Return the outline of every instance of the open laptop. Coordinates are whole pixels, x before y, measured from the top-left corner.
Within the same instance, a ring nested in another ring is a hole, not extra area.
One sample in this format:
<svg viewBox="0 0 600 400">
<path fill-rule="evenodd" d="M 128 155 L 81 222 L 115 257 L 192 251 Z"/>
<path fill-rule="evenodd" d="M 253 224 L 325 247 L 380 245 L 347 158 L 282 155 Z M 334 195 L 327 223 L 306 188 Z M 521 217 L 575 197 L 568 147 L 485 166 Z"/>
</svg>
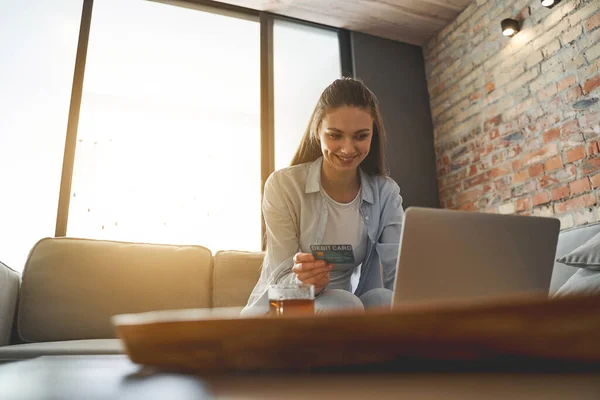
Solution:
<svg viewBox="0 0 600 400">
<path fill-rule="evenodd" d="M 548 294 L 561 222 L 555 218 L 504 215 L 415 207 L 410 207 L 406 210 L 401 236 L 394 292 L 394 306 L 417 301 L 464 300 L 501 297 L 512 294 L 539 293 Z"/>
</svg>

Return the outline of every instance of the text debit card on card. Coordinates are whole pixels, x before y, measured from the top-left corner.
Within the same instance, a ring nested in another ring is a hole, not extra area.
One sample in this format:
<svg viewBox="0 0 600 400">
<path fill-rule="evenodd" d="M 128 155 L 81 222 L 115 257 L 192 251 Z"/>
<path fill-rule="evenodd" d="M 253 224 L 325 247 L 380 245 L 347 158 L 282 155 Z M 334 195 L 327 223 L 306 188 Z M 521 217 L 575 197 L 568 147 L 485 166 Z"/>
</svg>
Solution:
<svg viewBox="0 0 600 400">
<path fill-rule="evenodd" d="M 355 264 L 353 250 L 351 245 L 310 245 L 311 252 L 316 260 L 324 260 L 332 264 Z"/>
</svg>

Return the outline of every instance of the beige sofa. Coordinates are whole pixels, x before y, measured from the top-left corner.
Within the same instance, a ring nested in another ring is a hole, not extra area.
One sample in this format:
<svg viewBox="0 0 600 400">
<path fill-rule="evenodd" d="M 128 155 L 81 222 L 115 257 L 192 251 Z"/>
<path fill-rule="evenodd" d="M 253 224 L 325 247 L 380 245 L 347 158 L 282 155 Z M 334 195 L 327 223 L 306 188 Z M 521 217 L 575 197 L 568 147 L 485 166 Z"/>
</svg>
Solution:
<svg viewBox="0 0 600 400">
<path fill-rule="evenodd" d="M 205 247 L 188 245 L 163 245 L 69 238 L 45 238 L 34 244 L 21 275 L 0 264 L 0 362 L 52 354 L 114 354 L 123 352 L 109 318 L 115 314 L 186 308 L 241 307 L 245 305 L 251 291 L 259 277 L 263 254 L 237 251 L 220 251 L 213 255 Z"/>
<path fill-rule="evenodd" d="M 0 263 L 0 362 L 53 354 L 114 354 L 124 352 L 109 319 L 115 314 L 186 308 L 243 307 L 259 276 L 263 254 L 237 251 L 222 251 L 212 255 L 208 249 L 198 246 L 157 245 L 68 238 L 47 238 L 36 243 L 29 255 L 22 276 Z M 561 231 L 556 256 L 567 254 L 600 232 L 600 223 Z M 579 269 L 555 263 L 550 290 L 552 295 Z"/>
</svg>

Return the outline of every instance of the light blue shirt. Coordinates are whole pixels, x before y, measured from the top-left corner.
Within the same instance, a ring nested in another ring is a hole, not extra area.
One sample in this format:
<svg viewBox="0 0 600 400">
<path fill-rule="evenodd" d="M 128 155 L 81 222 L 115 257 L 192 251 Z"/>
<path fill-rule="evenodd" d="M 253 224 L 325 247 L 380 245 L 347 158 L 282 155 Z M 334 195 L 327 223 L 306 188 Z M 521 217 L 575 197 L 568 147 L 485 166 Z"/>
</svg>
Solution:
<svg viewBox="0 0 600 400">
<path fill-rule="evenodd" d="M 242 313 L 267 305 L 267 289 L 270 284 L 278 283 L 298 283 L 296 275 L 292 270 L 294 255 L 299 252 L 310 253 L 310 245 L 323 244 L 322 241 L 328 217 L 328 210 L 325 199 L 320 192 L 321 180 L 322 156 L 315 161 L 282 169 L 272 173 L 265 184 L 262 208 L 265 221 L 267 238 L 266 251 L 260 278 L 249 298 L 248 304 Z M 372 289 L 384 287 L 393 290 L 396 272 L 400 235 L 404 212 L 399 187 L 395 181 L 388 177 L 380 175 L 375 176 L 367 174 L 359 168 L 361 187 L 360 214 L 366 226 L 368 239 L 366 253 L 355 294 L 359 296 Z"/>
</svg>

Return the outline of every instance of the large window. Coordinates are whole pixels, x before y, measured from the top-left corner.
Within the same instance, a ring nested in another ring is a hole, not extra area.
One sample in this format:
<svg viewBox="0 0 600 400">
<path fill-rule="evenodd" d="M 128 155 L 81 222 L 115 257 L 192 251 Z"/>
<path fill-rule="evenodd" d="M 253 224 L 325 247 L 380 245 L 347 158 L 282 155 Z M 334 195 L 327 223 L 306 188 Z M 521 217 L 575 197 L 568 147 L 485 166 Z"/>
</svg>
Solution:
<svg viewBox="0 0 600 400">
<path fill-rule="evenodd" d="M 275 146 L 275 170 L 288 166 L 307 126 L 312 112 L 323 89 L 333 81 L 341 76 L 341 64 L 337 32 L 332 30 L 313 27 L 285 21 L 275 20 L 273 30 L 274 76 Z"/>
<path fill-rule="evenodd" d="M 16 1 L 0 0 L 0 151 L 0 261 L 21 272 L 29 251 L 35 242 L 41 238 L 54 235 L 64 149 L 74 68 L 83 0 L 56 0 L 52 1 L 24 0 Z"/>
<path fill-rule="evenodd" d="M 258 21 L 236 18 L 153 2 L 134 0 L 95 0 L 93 10 L 73 176 L 67 235 L 133 241 L 200 244 L 214 250 L 225 248 L 248 250 L 260 250 L 260 29 Z"/>
<path fill-rule="evenodd" d="M 56 234 L 86 238 L 163 243 L 198 244 L 212 249 L 261 250 L 261 184 L 267 171 L 260 169 L 265 159 L 274 159 L 276 169 L 288 166 L 322 90 L 341 74 L 337 30 L 282 19 L 242 9 L 217 4 L 219 10 L 180 1 L 94 0 L 89 22 L 91 0 L 19 1 L 0 0 L 0 84 L 3 90 L 0 99 L 0 148 L 3 152 L 0 168 L 1 201 L 0 214 L 0 261 L 21 271 L 29 251 L 38 239 Z M 261 114 L 261 94 L 274 93 L 273 110 Z M 261 132 L 261 116 L 274 115 L 274 132 Z M 271 65 L 264 60 L 273 60 L 273 76 L 261 83 L 261 66 Z M 272 37 L 271 53 L 261 60 L 261 43 L 265 44 Z M 261 21 L 270 21 L 273 31 L 261 37 Z M 67 138 L 67 121 L 73 122 Z M 61 180 L 61 172 L 72 179 Z"/>
</svg>

